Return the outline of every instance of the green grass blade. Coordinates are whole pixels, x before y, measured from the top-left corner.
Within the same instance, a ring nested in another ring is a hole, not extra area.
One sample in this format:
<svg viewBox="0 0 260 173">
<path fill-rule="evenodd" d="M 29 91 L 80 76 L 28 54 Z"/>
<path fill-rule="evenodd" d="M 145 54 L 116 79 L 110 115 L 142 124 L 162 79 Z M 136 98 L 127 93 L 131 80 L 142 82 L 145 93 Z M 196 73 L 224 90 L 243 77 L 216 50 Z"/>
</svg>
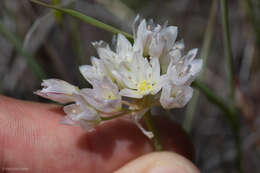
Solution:
<svg viewBox="0 0 260 173">
<path fill-rule="evenodd" d="M 55 10 L 54 15 L 57 22 L 61 22 L 63 18 L 62 13 L 62 12 Z M 61 0 L 52 0 L 53 5 L 60 5 L 61 4 Z"/>
<path fill-rule="evenodd" d="M 74 10 L 60 7 L 55 5 L 52 5 L 41 2 L 37 0 L 29 0 L 32 2 L 45 7 L 60 11 L 71 16 L 79 19 L 89 24 L 101 29 L 111 32 L 115 34 L 120 33 L 127 37 L 129 40 L 133 40 L 133 36 L 130 34 L 126 32 L 120 30 L 114 27 L 97 20 L 89 16 L 83 14 Z"/>
<path fill-rule="evenodd" d="M 232 104 L 234 104 L 235 85 L 234 78 L 234 67 L 232 51 L 231 45 L 230 34 L 229 22 L 228 13 L 228 0 L 222 0 L 220 1 L 221 7 L 222 27 L 223 33 L 224 45 L 226 62 L 227 64 L 228 71 L 229 89 L 229 96 L 231 100 Z"/>
</svg>

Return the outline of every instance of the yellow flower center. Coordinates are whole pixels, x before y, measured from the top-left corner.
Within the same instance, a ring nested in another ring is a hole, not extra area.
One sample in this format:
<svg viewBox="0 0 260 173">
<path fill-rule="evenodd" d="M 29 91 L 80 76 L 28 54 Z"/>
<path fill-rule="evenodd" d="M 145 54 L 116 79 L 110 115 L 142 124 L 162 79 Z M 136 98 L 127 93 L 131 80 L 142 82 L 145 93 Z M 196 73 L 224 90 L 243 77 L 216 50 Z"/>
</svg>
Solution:
<svg viewBox="0 0 260 173">
<path fill-rule="evenodd" d="M 151 90 L 152 88 L 152 87 L 151 83 L 150 83 L 145 80 L 143 81 L 141 81 L 138 86 L 138 91 L 139 93 L 143 93 Z"/>
</svg>

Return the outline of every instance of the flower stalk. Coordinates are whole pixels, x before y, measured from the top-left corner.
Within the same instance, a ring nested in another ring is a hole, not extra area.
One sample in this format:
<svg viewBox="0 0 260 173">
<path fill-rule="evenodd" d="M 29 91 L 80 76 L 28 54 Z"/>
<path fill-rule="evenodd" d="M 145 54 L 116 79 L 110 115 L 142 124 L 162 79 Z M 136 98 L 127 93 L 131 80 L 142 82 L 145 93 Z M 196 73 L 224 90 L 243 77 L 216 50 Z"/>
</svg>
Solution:
<svg viewBox="0 0 260 173">
<path fill-rule="evenodd" d="M 163 149 L 159 135 L 157 130 L 151 118 L 151 114 L 150 110 L 146 112 L 144 116 L 144 121 L 148 129 L 148 130 L 152 132 L 154 136 L 152 139 L 153 146 L 155 150 L 155 151 L 159 151 L 163 150 Z"/>
</svg>

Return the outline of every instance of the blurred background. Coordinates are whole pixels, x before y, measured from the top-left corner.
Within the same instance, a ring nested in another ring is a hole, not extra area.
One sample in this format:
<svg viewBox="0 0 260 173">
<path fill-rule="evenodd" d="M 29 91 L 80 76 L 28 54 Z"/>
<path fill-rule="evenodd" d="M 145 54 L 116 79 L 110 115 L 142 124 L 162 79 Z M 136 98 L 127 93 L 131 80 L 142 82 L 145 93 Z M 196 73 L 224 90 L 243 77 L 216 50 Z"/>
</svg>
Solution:
<svg viewBox="0 0 260 173">
<path fill-rule="evenodd" d="M 79 65 L 89 63 L 90 56 L 98 55 L 90 42 L 104 40 L 111 43 L 113 34 L 94 27 L 71 17 L 34 4 L 27 0 L 0 0 L 0 94 L 26 100 L 47 102 L 32 93 L 40 88 L 41 80 L 47 78 L 59 78 L 81 87 L 87 87 L 88 85 L 81 76 L 78 69 Z M 200 78 L 204 82 L 218 95 L 228 100 L 227 68 L 223 40 L 223 34 L 221 18 L 220 0 L 112 0 L 45 0 L 44 2 L 60 4 L 66 7 L 74 9 L 130 33 L 133 21 L 137 14 L 147 19 L 151 18 L 157 23 L 162 24 L 167 20 L 170 25 L 178 26 L 179 30 L 178 39 L 184 38 L 186 50 L 197 47 L 201 57 L 205 59 L 204 70 Z M 236 115 L 239 120 L 242 152 L 242 165 L 244 172 L 258 173 L 260 169 L 260 75 L 259 69 L 260 61 L 260 0 L 228 0 L 231 44 L 234 61 L 235 92 L 236 105 L 240 112 Z M 208 101 L 204 95 L 196 93 L 196 98 L 189 105 L 182 109 L 169 112 L 190 133 L 196 149 L 196 163 L 203 173 L 238 172 L 235 160 L 236 154 L 236 148 L 231 128 L 222 111 Z"/>
</svg>

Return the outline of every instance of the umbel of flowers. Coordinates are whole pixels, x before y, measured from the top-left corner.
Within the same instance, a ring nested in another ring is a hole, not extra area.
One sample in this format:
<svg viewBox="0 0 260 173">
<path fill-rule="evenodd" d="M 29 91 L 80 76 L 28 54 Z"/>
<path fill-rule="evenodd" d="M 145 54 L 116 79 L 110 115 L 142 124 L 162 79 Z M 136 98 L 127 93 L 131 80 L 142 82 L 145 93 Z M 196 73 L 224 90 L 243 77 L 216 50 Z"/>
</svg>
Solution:
<svg viewBox="0 0 260 173">
<path fill-rule="evenodd" d="M 176 26 L 156 25 L 152 22 L 147 23 L 145 19 L 141 20 L 137 17 L 134 22 L 133 27 L 133 32 L 134 40 L 133 45 L 123 34 L 118 34 L 116 44 L 113 50 L 105 41 L 100 41 L 92 43 L 96 49 L 99 57 L 91 57 L 92 65 L 83 65 L 78 68 L 84 77 L 92 86 L 92 88 L 85 88 L 81 89 L 64 81 L 57 79 L 47 79 L 42 82 L 43 89 L 35 92 L 38 95 L 63 104 L 72 103 L 63 107 L 66 117 L 61 121 L 66 124 L 78 125 L 87 130 L 92 130 L 94 127 L 108 119 L 125 116 L 133 120 L 146 136 L 152 139 L 153 133 L 145 130 L 139 122 L 143 116 L 151 107 L 161 105 L 164 109 L 179 108 L 185 106 L 192 97 L 193 91 L 190 85 L 202 68 L 202 59 L 195 59 L 197 53 L 197 49 L 193 49 L 184 54 L 184 40 L 176 41 L 178 31 Z"/>
</svg>

